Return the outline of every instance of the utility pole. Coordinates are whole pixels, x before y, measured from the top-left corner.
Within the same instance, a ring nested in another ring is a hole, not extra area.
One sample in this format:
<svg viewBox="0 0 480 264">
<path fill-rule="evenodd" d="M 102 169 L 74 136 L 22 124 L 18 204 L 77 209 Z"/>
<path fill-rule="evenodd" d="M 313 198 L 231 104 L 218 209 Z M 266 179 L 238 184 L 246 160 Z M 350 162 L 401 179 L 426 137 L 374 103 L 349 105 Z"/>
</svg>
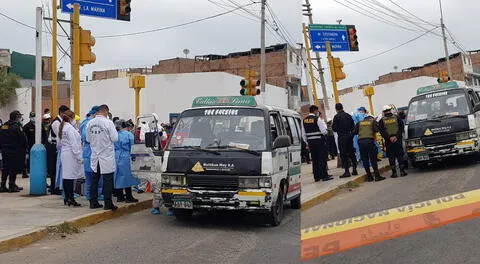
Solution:
<svg viewBox="0 0 480 264">
<path fill-rule="evenodd" d="M 30 195 L 46 195 L 46 150 L 41 141 L 41 129 L 38 129 L 41 124 L 42 93 L 42 27 L 43 11 L 41 7 L 36 7 L 36 33 L 35 37 L 36 41 L 35 80 L 35 113 L 36 111 L 35 120 L 37 125 L 37 129 L 35 129 L 35 143 L 30 152 Z"/>
<path fill-rule="evenodd" d="M 316 60 L 317 62 L 320 81 L 322 88 L 323 97 L 325 109 L 327 110 L 331 109 L 329 107 L 328 96 L 325 82 L 324 73 L 319 52 L 315 52 Z M 305 0 L 305 5 L 302 5 L 306 7 L 305 11 L 308 13 L 304 14 L 306 13 L 302 14 L 309 17 L 309 23 L 313 25 L 313 17 L 311 11 L 312 10 L 310 6 L 309 0 Z M 308 53 L 311 50 L 307 50 Z"/>
<path fill-rule="evenodd" d="M 441 0 L 439 0 L 440 12 L 441 16 L 440 21 L 441 22 L 442 34 L 444 46 L 446 60 L 448 73 L 448 76 L 453 80 L 450 61 L 449 56 L 447 44 L 447 41 L 445 33 L 445 25 L 443 19 L 443 13 Z"/>
<path fill-rule="evenodd" d="M 261 59 L 260 66 L 260 77 L 261 91 L 263 95 L 265 93 L 266 85 L 266 68 L 265 41 L 265 16 L 266 0 L 261 0 L 261 48 L 260 61 Z M 265 94 L 263 97 L 264 103 L 265 101 Z"/>
<path fill-rule="evenodd" d="M 52 92 L 52 108 L 51 110 L 53 114 L 54 119 L 57 115 L 58 108 L 57 101 L 58 94 L 57 85 L 57 78 L 58 80 L 57 73 L 57 0 L 52 0 L 53 4 L 52 5 L 53 18 L 52 33 Z"/>
</svg>

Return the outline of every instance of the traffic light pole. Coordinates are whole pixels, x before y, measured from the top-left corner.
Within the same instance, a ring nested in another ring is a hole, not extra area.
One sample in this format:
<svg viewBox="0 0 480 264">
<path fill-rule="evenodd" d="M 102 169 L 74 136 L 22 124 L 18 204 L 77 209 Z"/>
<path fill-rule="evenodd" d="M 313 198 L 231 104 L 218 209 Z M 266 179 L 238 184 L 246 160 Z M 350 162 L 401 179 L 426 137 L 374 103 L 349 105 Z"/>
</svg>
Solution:
<svg viewBox="0 0 480 264">
<path fill-rule="evenodd" d="M 311 81 L 312 87 L 312 91 L 314 102 L 314 104 L 318 107 L 320 107 L 317 95 L 316 88 L 316 84 L 313 72 L 313 68 L 310 51 L 310 44 L 307 31 L 307 27 L 306 27 L 305 23 L 302 23 L 304 36 L 305 41 L 305 45 L 307 56 L 307 60 L 308 62 Z"/>
<path fill-rule="evenodd" d="M 52 0 L 52 10 L 53 14 L 52 29 L 52 91 L 51 89 L 52 97 L 52 108 L 51 110 L 53 114 L 54 119 L 57 115 L 58 107 L 57 100 L 58 96 L 57 83 L 58 78 L 57 75 L 57 22 L 58 24 L 57 18 L 58 20 L 57 13 L 57 0 Z"/>
<path fill-rule="evenodd" d="M 265 99 L 266 79 L 266 66 L 265 41 L 265 12 L 266 0 L 261 0 L 261 44 L 260 65 L 260 86 L 264 101 L 265 103 Z"/>
<path fill-rule="evenodd" d="M 442 7 L 441 0 L 439 0 L 439 2 L 441 17 L 440 21 L 441 23 L 442 35 L 444 47 L 446 61 L 448 73 L 448 76 L 453 80 L 450 61 L 449 56 L 447 43 L 447 39 L 445 33 L 445 26 L 443 20 L 443 12 Z"/>
<path fill-rule="evenodd" d="M 337 85 L 337 81 L 335 76 L 335 72 L 333 60 L 333 57 L 331 53 L 331 47 L 330 42 L 327 41 L 326 44 L 327 56 L 329 64 L 332 82 L 333 90 L 334 94 L 335 102 L 338 103 L 340 102 L 339 97 Z"/>
<path fill-rule="evenodd" d="M 75 114 L 80 115 L 80 20 L 80 7 L 78 3 L 74 4 L 73 21 L 72 25 L 73 27 L 73 37 L 72 35 L 73 43 L 72 69 L 72 80 L 74 100 L 74 110 Z"/>
</svg>

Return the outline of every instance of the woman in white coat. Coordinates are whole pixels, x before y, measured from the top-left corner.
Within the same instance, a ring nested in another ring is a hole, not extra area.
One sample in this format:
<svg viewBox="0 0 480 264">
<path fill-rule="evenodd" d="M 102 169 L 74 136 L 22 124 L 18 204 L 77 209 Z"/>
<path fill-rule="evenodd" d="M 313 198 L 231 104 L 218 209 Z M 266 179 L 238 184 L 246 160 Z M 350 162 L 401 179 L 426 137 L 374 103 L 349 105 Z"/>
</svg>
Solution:
<svg viewBox="0 0 480 264">
<path fill-rule="evenodd" d="M 65 194 L 64 203 L 65 205 L 82 206 L 74 200 L 74 180 L 82 178 L 83 168 L 83 159 L 82 155 L 83 151 L 82 148 L 81 137 L 75 126 L 75 114 L 69 110 L 62 117 L 63 120 L 59 128 L 59 136 L 60 140 L 59 143 L 62 149 L 61 156 L 63 183 L 63 189 Z"/>
</svg>

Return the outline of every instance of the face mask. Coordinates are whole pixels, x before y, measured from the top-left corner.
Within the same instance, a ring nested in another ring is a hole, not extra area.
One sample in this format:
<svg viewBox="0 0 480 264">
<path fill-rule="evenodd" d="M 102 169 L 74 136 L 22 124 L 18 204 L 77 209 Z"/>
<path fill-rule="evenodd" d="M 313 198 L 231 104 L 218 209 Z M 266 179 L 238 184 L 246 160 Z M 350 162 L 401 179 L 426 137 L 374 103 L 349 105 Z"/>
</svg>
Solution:
<svg viewBox="0 0 480 264">
<path fill-rule="evenodd" d="M 33 117 L 29 119 L 31 120 L 30 121 L 34 123 L 35 123 L 35 118 Z"/>
</svg>

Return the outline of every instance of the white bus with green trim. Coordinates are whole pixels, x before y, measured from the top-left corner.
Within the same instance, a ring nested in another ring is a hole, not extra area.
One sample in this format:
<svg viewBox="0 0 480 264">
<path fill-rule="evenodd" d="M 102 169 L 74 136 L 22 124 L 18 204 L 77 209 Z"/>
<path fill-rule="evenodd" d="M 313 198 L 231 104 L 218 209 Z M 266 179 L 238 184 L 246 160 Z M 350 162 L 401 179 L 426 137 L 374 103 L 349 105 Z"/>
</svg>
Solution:
<svg viewBox="0 0 480 264">
<path fill-rule="evenodd" d="M 300 209 L 301 184 L 300 180 L 301 168 L 301 149 L 302 131 L 300 115 L 295 111 L 270 106 L 258 105 L 254 97 L 244 96 L 222 96 L 218 97 L 199 97 L 194 99 L 192 107 L 182 112 L 163 155 L 161 183 L 161 190 L 165 205 L 173 209 L 175 216 L 180 219 L 189 219 L 196 210 L 240 210 L 264 214 L 268 224 L 275 226 L 281 224 L 285 202 L 289 202 L 292 209 Z"/>
</svg>

